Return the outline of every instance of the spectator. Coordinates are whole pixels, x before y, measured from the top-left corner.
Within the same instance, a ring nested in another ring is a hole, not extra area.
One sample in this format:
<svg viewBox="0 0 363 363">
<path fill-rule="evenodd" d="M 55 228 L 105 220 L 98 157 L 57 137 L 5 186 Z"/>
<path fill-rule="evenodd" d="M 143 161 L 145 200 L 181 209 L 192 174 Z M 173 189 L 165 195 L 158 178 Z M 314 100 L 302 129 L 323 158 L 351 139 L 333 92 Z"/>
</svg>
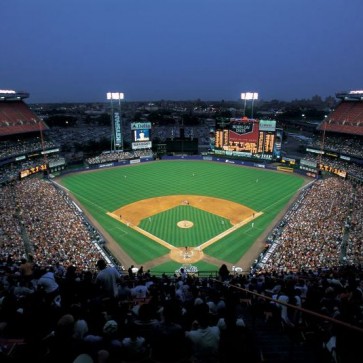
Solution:
<svg viewBox="0 0 363 363">
<path fill-rule="evenodd" d="M 134 324 L 129 324 L 126 328 L 126 332 L 124 337 L 121 342 L 122 343 L 121 352 L 122 359 L 126 362 L 137 362 L 145 360 L 149 355 L 149 347 L 147 343 L 145 338 L 139 334 L 138 330 Z"/>
<path fill-rule="evenodd" d="M 222 264 L 219 269 L 218 273 L 220 281 L 225 282 L 229 280 L 230 276 L 230 272 L 226 264 Z"/>
<path fill-rule="evenodd" d="M 135 277 L 134 270 L 133 272 L 134 266 L 135 265 L 131 265 L 128 269 L 128 273 L 129 279 L 133 280 Z"/>
<path fill-rule="evenodd" d="M 25 281 L 29 282 L 32 280 L 34 271 L 33 270 L 34 268 L 34 264 L 31 256 L 29 256 L 28 259 L 24 258 L 21 259 L 21 263 L 19 268 L 21 275 Z"/>
<path fill-rule="evenodd" d="M 59 285 L 56 280 L 55 277 L 52 267 L 50 266 L 47 270 L 43 271 L 43 272 L 40 277 L 37 281 L 37 291 L 41 293 L 44 298 L 46 303 L 51 304 L 56 303 L 58 306 L 60 303 L 60 294 Z"/>
<path fill-rule="evenodd" d="M 220 339 L 220 332 L 218 326 L 209 326 L 209 308 L 207 304 L 203 303 L 203 304 L 198 305 L 199 309 L 198 314 L 198 320 L 195 320 L 192 325 L 192 329 L 185 332 L 187 339 L 192 343 L 192 358 L 195 362 L 212 363 L 218 363 L 218 350 Z"/>
<path fill-rule="evenodd" d="M 97 268 L 98 266 L 99 271 L 96 277 L 96 285 L 98 286 L 101 298 L 117 299 L 118 294 L 118 284 L 121 280 L 121 276 L 115 267 L 107 266 L 105 259 L 99 259 L 97 263 Z"/>
<path fill-rule="evenodd" d="M 189 340 L 187 340 L 183 327 L 179 323 L 182 319 L 182 306 L 178 300 L 169 300 L 164 302 L 162 309 L 162 314 L 160 323 L 156 325 L 150 340 L 151 346 L 151 360 L 157 362 L 162 363 L 185 362 L 189 361 L 191 354 L 191 344 Z"/>
</svg>

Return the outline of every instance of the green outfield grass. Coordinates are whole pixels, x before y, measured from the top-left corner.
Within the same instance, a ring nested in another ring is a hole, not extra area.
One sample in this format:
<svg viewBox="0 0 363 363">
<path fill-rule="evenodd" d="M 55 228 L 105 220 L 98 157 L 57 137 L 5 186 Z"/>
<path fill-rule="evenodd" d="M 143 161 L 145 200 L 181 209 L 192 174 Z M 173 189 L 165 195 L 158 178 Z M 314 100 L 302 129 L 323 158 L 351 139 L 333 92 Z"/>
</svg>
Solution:
<svg viewBox="0 0 363 363">
<path fill-rule="evenodd" d="M 242 204 L 263 214 L 254 221 L 254 227 L 251 222 L 203 250 L 207 254 L 235 265 L 251 245 L 265 230 L 304 184 L 304 179 L 296 174 L 280 173 L 257 168 L 242 167 L 223 163 L 179 160 L 181 161 L 160 161 L 67 175 L 58 180 L 60 184 L 64 185 L 87 211 L 124 250 L 137 264 L 141 265 L 152 259 L 165 255 L 169 250 L 116 220 L 106 214 L 128 204 L 139 200 L 161 196 L 185 194 L 200 195 L 221 198 Z M 177 246 L 196 245 L 230 227 L 229 221 L 221 222 L 221 217 L 189 207 L 180 206 L 154 216 L 151 223 L 146 219 L 140 222 L 140 227 Z M 187 230 L 169 228 L 177 222 L 178 218 L 185 219 L 193 219 L 204 228 L 194 228 Z M 154 271 L 169 268 L 173 269 L 177 263 L 172 262 L 156 267 Z M 194 264 L 199 268 L 211 266 L 203 262 Z"/>
</svg>

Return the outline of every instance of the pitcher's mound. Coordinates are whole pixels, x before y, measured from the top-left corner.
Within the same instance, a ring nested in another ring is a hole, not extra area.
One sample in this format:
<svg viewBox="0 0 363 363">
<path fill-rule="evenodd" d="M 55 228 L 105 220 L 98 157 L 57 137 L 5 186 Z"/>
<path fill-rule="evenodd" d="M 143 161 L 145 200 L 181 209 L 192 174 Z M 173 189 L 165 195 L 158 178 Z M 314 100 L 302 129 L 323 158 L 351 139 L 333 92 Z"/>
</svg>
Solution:
<svg viewBox="0 0 363 363">
<path fill-rule="evenodd" d="M 177 224 L 178 227 L 181 228 L 189 228 L 193 227 L 194 223 L 193 225 L 193 222 L 186 220 L 181 220 L 183 221 L 179 221 Z"/>
</svg>

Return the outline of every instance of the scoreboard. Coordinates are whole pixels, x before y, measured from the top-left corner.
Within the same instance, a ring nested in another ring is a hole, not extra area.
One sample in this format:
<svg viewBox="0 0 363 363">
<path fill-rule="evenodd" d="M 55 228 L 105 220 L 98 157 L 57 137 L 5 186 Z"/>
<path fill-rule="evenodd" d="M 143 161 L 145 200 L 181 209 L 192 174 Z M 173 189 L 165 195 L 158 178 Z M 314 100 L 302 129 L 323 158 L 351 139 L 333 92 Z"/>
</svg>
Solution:
<svg viewBox="0 0 363 363">
<path fill-rule="evenodd" d="M 258 153 L 270 153 L 272 154 L 274 150 L 275 140 L 275 133 L 263 131 L 259 131 L 258 148 Z"/>
<path fill-rule="evenodd" d="M 47 170 L 47 166 L 46 164 L 42 164 L 37 166 L 36 166 L 21 170 L 19 174 L 19 178 L 22 179 L 33 174 L 35 174 L 42 171 L 46 171 Z"/>
<path fill-rule="evenodd" d="M 218 148 L 223 148 L 224 145 L 228 144 L 228 130 L 217 130 L 215 134 L 215 147 Z"/>
<path fill-rule="evenodd" d="M 151 149 L 152 147 L 151 136 L 151 129 L 152 127 L 151 122 L 133 122 L 132 124 L 131 122 L 132 141 L 131 145 L 133 150 L 144 149 Z"/>
<path fill-rule="evenodd" d="M 215 135 L 215 149 L 223 150 L 227 152 L 243 153 L 248 153 L 249 155 L 266 159 L 272 159 L 276 146 L 276 121 L 266 120 L 236 119 L 232 119 L 226 128 L 222 129 L 216 130 Z"/>
<path fill-rule="evenodd" d="M 330 165 L 327 165 L 322 163 L 318 163 L 318 167 L 320 170 L 329 172 L 344 178 L 346 178 L 347 174 L 347 173 L 345 170 L 339 169 Z"/>
</svg>

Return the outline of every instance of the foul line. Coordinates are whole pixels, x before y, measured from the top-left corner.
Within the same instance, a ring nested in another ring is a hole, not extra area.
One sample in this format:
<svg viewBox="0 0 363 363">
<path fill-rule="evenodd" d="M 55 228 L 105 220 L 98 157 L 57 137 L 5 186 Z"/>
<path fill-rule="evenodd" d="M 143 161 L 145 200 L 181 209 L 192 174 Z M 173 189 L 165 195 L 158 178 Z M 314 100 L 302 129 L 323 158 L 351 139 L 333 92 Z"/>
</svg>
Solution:
<svg viewBox="0 0 363 363">
<path fill-rule="evenodd" d="M 222 238 L 228 235 L 241 227 L 251 221 L 263 214 L 262 212 L 257 212 L 259 213 L 255 213 L 255 216 L 250 217 L 238 223 L 227 230 L 214 237 L 198 246 L 198 247 L 201 251 L 210 245 L 218 241 Z"/>
</svg>

